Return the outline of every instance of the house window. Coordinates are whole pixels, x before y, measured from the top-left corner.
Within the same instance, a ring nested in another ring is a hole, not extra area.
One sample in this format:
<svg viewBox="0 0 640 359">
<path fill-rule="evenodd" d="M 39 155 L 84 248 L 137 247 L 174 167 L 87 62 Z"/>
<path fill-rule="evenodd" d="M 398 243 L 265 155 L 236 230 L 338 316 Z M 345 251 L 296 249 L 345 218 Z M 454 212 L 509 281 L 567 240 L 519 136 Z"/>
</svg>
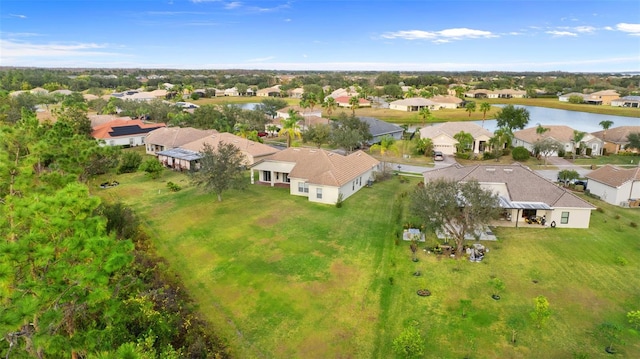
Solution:
<svg viewBox="0 0 640 359">
<path fill-rule="evenodd" d="M 276 172 L 276 180 L 279 180 L 279 174 L 280 173 Z"/>
<path fill-rule="evenodd" d="M 322 188 L 317 188 L 316 191 L 316 195 L 317 199 L 322 199 Z"/>
<path fill-rule="evenodd" d="M 309 192 L 308 183 L 299 182 L 298 185 L 298 192 L 301 193 L 307 193 Z"/>
<path fill-rule="evenodd" d="M 562 212 L 561 215 L 561 224 L 568 224 L 569 218 L 569 213 L 571 212 Z"/>
<path fill-rule="evenodd" d="M 290 180 L 287 173 L 283 173 L 283 182 L 290 183 Z"/>
<path fill-rule="evenodd" d="M 355 185 L 356 181 L 353 181 L 352 184 L 352 190 L 355 190 Z"/>
<path fill-rule="evenodd" d="M 129 138 L 129 145 L 132 146 L 134 145 L 134 138 Z"/>
<path fill-rule="evenodd" d="M 524 218 L 528 218 L 532 216 L 536 216 L 537 210 L 533 209 L 523 209 L 522 216 Z"/>
<path fill-rule="evenodd" d="M 266 182 L 270 182 L 271 180 L 271 172 L 269 171 L 263 171 L 263 181 Z"/>
</svg>

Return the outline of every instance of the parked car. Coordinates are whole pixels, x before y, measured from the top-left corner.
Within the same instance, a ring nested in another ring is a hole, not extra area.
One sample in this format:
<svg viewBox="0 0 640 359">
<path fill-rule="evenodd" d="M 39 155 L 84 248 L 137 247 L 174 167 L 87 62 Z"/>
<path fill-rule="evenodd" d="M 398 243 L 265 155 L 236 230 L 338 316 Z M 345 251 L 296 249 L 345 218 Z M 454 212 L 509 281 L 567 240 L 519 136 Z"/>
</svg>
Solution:
<svg viewBox="0 0 640 359">
<path fill-rule="evenodd" d="M 444 160 L 444 156 L 442 152 L 440 151 L 434 151 L 433 156 L 434 161 L 442 161 Z"/>
</svg>

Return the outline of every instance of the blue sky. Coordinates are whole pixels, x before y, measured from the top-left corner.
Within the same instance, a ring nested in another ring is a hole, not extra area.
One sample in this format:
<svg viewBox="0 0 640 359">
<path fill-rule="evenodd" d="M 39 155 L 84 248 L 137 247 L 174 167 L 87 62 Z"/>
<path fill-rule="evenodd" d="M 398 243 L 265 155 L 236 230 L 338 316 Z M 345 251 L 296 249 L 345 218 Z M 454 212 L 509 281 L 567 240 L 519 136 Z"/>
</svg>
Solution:
<svg viewBox="0 0 640 359">
<path fill-rule="evenodd" d="M 0 66 L 214 69 L 322 70 L 509 71 L 619 72 L 640 71 L 640 0 L 483 1 L 439 0 L 389 1 L 367 0 L 341 1 L 335 0 L 259 1 L 181 0 L 3 0 L 0 4 Z"/>
</svg>

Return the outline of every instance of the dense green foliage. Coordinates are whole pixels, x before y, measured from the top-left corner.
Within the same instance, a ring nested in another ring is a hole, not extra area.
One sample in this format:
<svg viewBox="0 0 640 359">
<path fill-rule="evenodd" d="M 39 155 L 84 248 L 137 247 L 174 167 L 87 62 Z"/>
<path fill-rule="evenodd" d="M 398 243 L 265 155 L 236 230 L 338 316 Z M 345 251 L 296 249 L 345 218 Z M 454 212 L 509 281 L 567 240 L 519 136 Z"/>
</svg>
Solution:
<svg viewBox="0 0 640 359">
<path fill-rule="evenodd" d="M 202 358 L 218 353 L 225 357 L 224 347 L 211 335 L 212 331 L 194 314 L 188 299 L 177 284 L 164 275 L 166 269 L 153 253 L 131 210 L 120 205 L 102 206 L 99 197 L 89 195 L 89 188 L 81 182 L 93 154 L 100 153 L 101 148 L 96 141 L 75 133 L 67 121 L 41 125 L 32 113 L 25 111 L 22 118 L 13 125 L 0 125 L 0 254 L 0 332 L 5 339 L 0 344 L 0 350 L 6 358 L 47 358 L 107 356 L 133 346 L 147 358 L 182 356 Z M 149 344 L 143 348 L 137 345 L 141 342 Z"/>
<path fill-rule="evenodd" d="M 512 149 L 512 158 L 517 161 L 525 161 L 529 159 L 530 158 L 530 154 L 528 150 L 525 147 L 521 146 L 517 146 Z"/>
</svg>

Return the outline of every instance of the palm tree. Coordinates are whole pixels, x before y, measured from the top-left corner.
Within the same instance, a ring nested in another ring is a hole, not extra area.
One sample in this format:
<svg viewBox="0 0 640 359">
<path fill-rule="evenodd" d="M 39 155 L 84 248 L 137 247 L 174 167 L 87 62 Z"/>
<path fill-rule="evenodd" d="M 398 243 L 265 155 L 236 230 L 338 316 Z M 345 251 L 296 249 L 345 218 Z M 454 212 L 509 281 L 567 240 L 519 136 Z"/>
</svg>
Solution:
<svg viewBox="0 0 640 359">
<path fill-rule="evenodd" d="M 476 111 L 476 103 L 474 102 L 468 102 L 465 106 L 465 111 L 469 113 L 469 118 L 471 115 L 471 113 Z"/>
<path fill-rule="evenodd" d="M 572 141 L 574 145 L 573 148 L 573 160 L 575 160 L 576 153 L 578 148 L 580 147 L 580 143 L 585 136 L 587 132 L 582 132 L 574 129 Z"/>
<path fill-rule="evenodd" d="M 541 137 L 545 132 L 550 131 L 550 128 L 545 128 L 539 123 L 538 122 L 536 129 L 536 135 L 537 133 L 538 137 Z"/>
<path fill-rule="evenodd" d="M 337 104 L 334 97 L 327 97 L 327 99 L 323 102 L 322 106 L 324 107 L 326 111 L 328 116 L 331 116 L 332 112 L 337 108 Z"/>
<path fill-rule="evenodd" d="M 298 114 L 294 110 L 290 109 L 288 115 L 289 113 L 289 118 L 282 120 L 282 128 L 279 132 L 279 134 L 287 136 L 287 147 L 291 147 L 291 142 L 295 137 L 301 138 L 301 134 L 298 122 L 300 119 Z"/>
<path fill-rule="evenodd" d="M 502 154 L 502 149 L 511 145 L 512 138 L 512 134 L 508 129 L 504 128 L 499 128 L 494 132 L 494 136 L 489 139 L 489 143 L 496 158 L 496 161 L 499 161 L 499 159 Z"/>
<path fill-rule="evenodd" d="M 355 117 L 355 111 L 358 107 L 359 109 L 359 98 L 355 96 L 352 96 L 349 100 L 349 106 L 350 104 L 352 109 L 352 113 Z"/>
<path fill-rule="evenodd" d="M 425 122 L 431 117 L 431 113 L 428 107 L 423 107 L 419 110 L 419 114 L 422 118 L 422 127 L 426 126 L 425 125 Z"/>
<path fill-rule="evenodd" d="M 491 105 L 487 102 L 482 102 L 480 105 L 479 109 L 483 114 L 482 127 L 484 127 L 484 122 L 486 117 L 486 113 L 491 110 Z"/>
<path fill-rule="evenodd" d="M 604 130 L 603 135 L 603 141 L 606 141 L 606 131 L 613 125 L 613 121 L 608 120 L 604 120 L 600 122 L 599 123 L 599 124 L 603 129 Z"/>
</svg>

